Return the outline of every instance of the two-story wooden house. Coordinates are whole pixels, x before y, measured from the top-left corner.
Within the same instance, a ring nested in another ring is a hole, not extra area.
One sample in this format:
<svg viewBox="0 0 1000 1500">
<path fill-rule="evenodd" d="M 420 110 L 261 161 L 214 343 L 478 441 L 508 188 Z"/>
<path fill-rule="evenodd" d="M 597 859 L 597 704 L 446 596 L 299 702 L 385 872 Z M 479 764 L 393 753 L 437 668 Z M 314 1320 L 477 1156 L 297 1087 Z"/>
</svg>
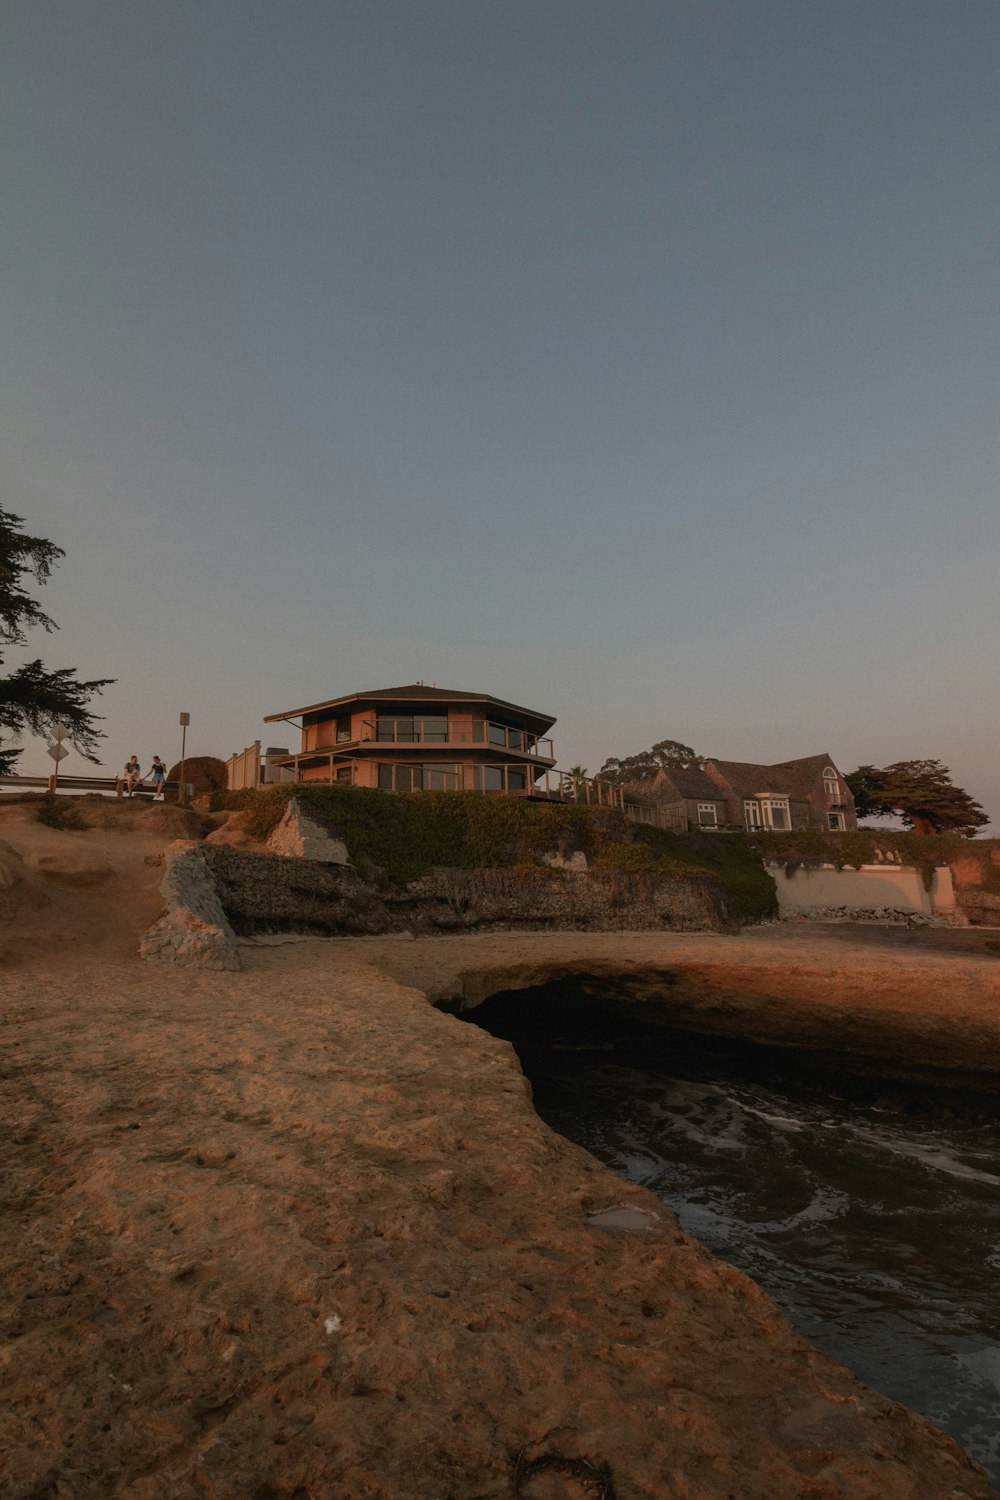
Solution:
<svg viewBox="0 0 1000 1500">
<path fill-rule="evenodd" d="M 300 751 L 269 760 L 299 781 L 339 782 L 392 791 L 433 790 L 467 790 L 530 797 L 543 774 L 555 767 L 551 741 L 546 737 L 555 718 L 481 693 L 448 690 L 420 683 L 396 688 L 354 693 L 267 716 L 265 723 L 290 722 L 301 730 Z"/>
</svg>

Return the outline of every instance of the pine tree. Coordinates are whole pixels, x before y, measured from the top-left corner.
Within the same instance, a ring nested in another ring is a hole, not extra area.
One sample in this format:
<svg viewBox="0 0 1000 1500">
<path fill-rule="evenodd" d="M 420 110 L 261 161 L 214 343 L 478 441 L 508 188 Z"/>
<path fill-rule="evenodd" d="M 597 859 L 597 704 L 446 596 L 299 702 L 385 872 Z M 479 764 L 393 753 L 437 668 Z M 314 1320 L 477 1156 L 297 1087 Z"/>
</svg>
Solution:
<svg viewBox="0 0 1000 1500">
<path fill-rule="evenodd" d="M 937 759 L 895 762 L 881 769 L 865 764 L 845 778 L 854 798 L 858 818 L 898 815 L 906 827 L 925 834 L 957 832 L 969 838 L 990 821 L 982 807 L 963 789 L 952 784 L 949 769 Z"/>
<path fill-rule="evenodd" d="M 21 752 L 8 744 L 25 733 L 48 734 L 56 723 L 63 723 L 69 743 L 87 760 L 97 763 L 96 743 L 102 737 L 97 718 L 87 708 L 90 699 L 114 679 L 79 681 L 73 668 L 46 669 L 40 658 L 25 663 L 7 676 L 0 675 L 0 774 L 10 774 Z M 38 585 L 44 585 L 64 552 L 51 541 L 23 534 L 23 518 L 0 509 L 0 645 L 25 646 L 29 629 L 40 627 L 48 633 L 58 628 L 24 587 L 24 580 L 32 576 Z M 5 659 L 0 654 L 0 669 Z"/>
</svg>

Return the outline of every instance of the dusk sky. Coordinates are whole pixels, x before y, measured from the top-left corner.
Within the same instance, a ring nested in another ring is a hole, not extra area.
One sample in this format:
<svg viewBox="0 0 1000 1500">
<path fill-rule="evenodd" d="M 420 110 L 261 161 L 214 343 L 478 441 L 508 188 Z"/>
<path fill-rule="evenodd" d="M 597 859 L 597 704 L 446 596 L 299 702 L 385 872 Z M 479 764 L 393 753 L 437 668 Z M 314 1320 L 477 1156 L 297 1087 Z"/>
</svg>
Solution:
<svg viewBox="0 0 1000 1500">
<path fill-rule="evenodd" d="M 828 751 L 840 767 L 936 756 L 1000 823 L 996 674 L 1000 296 L 1000 6 L 993 0 L 761 0 L 599 4 L 586 0 L 7 0 L 2 21 L 3 505 L 68 554 L 40 600 L 62 630 L 32 637 L 30 656 L 118 682 L 103 695 L 105 765 L 180 755 L 179 710 L 191 712 L 188 753 L 226 756 L 252 742 L 291 743 L 264 715 L 344 693 L 417 681 L 488 693 L 554 714 L 557 759 L 590 767 L 671 736 L 720 757 L 767 762 Z M 21 769 L 48 770 L 43 743 L 31 742 Z"/>
</svg>

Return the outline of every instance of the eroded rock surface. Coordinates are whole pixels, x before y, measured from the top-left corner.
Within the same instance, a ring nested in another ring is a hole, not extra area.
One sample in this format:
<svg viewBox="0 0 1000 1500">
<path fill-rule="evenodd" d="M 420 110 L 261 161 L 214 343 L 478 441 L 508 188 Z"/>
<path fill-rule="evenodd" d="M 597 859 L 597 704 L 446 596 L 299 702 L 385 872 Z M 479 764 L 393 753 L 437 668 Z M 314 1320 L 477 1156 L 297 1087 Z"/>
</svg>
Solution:
<svg viewBox="0 0 1000 1500">
<path fill-rule="evenodd" d="M 139 947 L 140 956 L 148 961 L 172 963 L 182 967 L 195 967 L 213 970 L 235 970 L 241 967 L 234 933 L 226 917 L 201 846 L 187 841 L 178 841 L 167 852 L 165 874 L 160 888 L 167 912 L 144 934 Z"/>
<path fill-rule="evenodd" d="M 2 1091 L 11 1209 L 0 1225 L 5 1400 L 0 1415 L 0 1488 L 14 1500 L 47 1495 L 83 1500 L 165 1500 L 198 1495 L 213 1500 L 579 1500 L 606 1474 L 619 1500 L 983 1500 L 995 1493 L 977 1468 L 928 1423 L 871 1391 L 809 1345 L 751 1282 L 685 1237 L 656 1198 L 622 1181 L 539 1122 L 510 1047 L 428 1005 L 426 994 L 471 987 L 474 973 L 540 972 L 583 961 L 675 969 L 726 965 L 736 975 L 742 938 L 567 934 L 403 942 L 381 939 L 244 950 L 248 970 L 238 974 L 99 965 L 44 977 L 27 969 L 7 976 Z M 831 961 L 780 948 L 772 957 L 798 992 Z"/>
</svg>

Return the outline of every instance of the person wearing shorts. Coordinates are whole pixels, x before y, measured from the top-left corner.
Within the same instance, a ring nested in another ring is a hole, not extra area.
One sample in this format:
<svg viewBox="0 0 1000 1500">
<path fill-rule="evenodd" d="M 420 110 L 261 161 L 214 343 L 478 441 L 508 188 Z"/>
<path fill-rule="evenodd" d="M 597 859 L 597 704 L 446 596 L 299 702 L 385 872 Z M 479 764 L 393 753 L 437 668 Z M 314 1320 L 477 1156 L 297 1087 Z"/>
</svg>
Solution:
<svg viewBox="0 0 1000 1500">
<path fill-rule="evenodd" d="M 154 791 L 154 800 L 163 800 L 166 775 L 166 768 L 159 756 L 154 756 L 151 769 L 151 778 Z"/>
<path fill-rule="evenodd" d="M 141 782 L 141 768 L 136 756 L 133 754 L 125 765 L 124 772 L 124 780 L 127 794 L 130 798 Z"/>
</svg>

